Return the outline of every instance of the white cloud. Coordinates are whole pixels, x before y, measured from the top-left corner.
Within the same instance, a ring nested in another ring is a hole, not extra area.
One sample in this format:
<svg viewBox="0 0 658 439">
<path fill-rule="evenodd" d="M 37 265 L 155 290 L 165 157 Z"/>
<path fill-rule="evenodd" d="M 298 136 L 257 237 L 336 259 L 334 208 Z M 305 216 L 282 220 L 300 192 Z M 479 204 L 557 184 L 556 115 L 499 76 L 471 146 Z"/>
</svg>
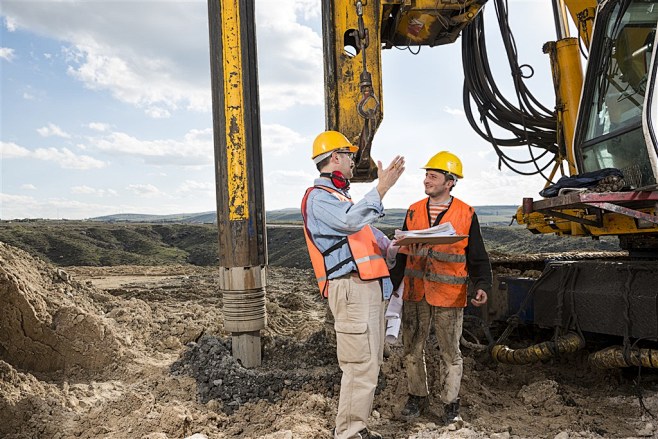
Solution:
<svg viewBox="0 0 658 439">
<path fill-rule="evenodd" d="M 201 192 L 208 192 L 215 193 L 215 186 L 214 182 L 202 182 L 191 180 L 186 180 L 177 188 L 176 192 L 180 193 Z"/>
<path fill-rule="evenodd" d="M 16 29 L 16 24 L 15 20 L 11 17 L 7 16 L 4 17 L 4 22 L 6 29 L 10 32 L 14 32 Z"/>
<path fill-rule="evenodd" d="M 3 160 L 15 158 L 29 158 L 54 162 L 63 168 L 68 169 L 77 169 L 81 170 L 102 168 L 106 166 L 106 163 L 86 155 L 77 155 L 66 148 L 56 149 L 58 148 L 40 148 L 33 151 L 11 142 L 0 142 L 0 155 Z"/>
<path fill-rule="evenodd" d="M 0 219 L 5 220 L 19 218 L 34 218 L 40 216 L 35 209 L 39 207 L 39 201 L 32 197 L 16 195 L 12 195 L 0 192 Z"/>
<path fill-rule="evenodd" d="M 41 160 L 54 162 L 63 168 L 68 169 L 75 169 L 82 170 L 97 169 L 105 167 L 107 164 L 90 156 L 84 155 L 77 155 L 67 148 L 39 148 L 30 154 L 31 157 Z"/>
<path fill-rule="evenodd" d="M 165 119 L 170 117 L 171 116 L 171 112 L 164 108 L 162 108 L 153 106 L 146 109 L 145 112 L 147 115 L 155 119 Z"/>
<path fill-rule="evenodd" d="M 267 198 L 266 209 L 269 210 L 295 207 L 299 207 L 303 195 L 305 191 L 317 176 L 316 174 L 312 174 L 301 170 L 280 170 L 267 173 L 264 177 L 264 183 L 265 193 Z"/>
<path fill-rule="evenodd" d="M 5 47 L 0 47 L 0 58 L 1 58 L 9 62 L 10 62 L 14 59 L 15 55 L 15 53 L 14 49 Z"/>
<path fill-rule="evenodd" d="M 108 131 L 110 129 L 110 125 L 106 123 L 96 122 L 92 122 L 87 125 L 87 127 L 95 131 L 102 132 Z"/>
<path fill-rule="evenodd" d="M 456 116 L 465 116 L 465 113 L 463 109 L 461 108 L 453 108 L 446 106 L 444 108 L 444 112 Z"/>
<path fill-rule="evenodd" d="M 207 7 L 205 2 L 197 1 L 137 2 L 122 2 L 120 9 L 113 1 L 85 2 L 37 2 L 8 1 L 2 7 L 8 23 L 68 43 L 65 50 L 69 74 L 83 83 L 88 89 L 109 92 L 116 99 L 142 109 L 148 116 L 158 118 L 169 117 L 179 109 L 210 112 L 211 103 Z M 281 1 L 259 0 L 256 6 L 261 108 L 265 110 L 279 111 L 297 105 L 321 106 L 323 101 L 322 41 L 319 30 L 320 5 L 316 0 Z M 302 23 L 311 20 L 318 30 Z"/>
<path fill-rule="evenodd" d="M 91 203 L 85 203 L 74 200 L 59 198 L 38 199 L 30 196 L 23 196 L 0 193 L 0 217 L 4 220 L 8 219 L 31 218 L 56 218 L 81 219 L 104 215 L 113 214 L 119 212 L 130 212 L 143 211 L 134 206 L 120 205 L 106 205 Z"/>
<path fill-rule="evenodd" d="M 212 129 L 205 130 L 191 130 L 180 140 L 171 139 L 149 140 L 142 140 L 121 132 L 115 132 L 103 138 L 95 138 L 90 140 L 92 147 L 113 155 L 138 157 L 149 163 L 161 165 L 167 164 L 181 166 L 212 165 L 214 151 L 212 135 Z"/>
<path fill-rule="evenodd" d="M 0 141 L 0 156 L 3 160 L 13 158 L 26 157 L 30 155 L 30 151 L 26 148 L 20 146 L 12 142 L 4 142 Z"/>
<path fill-rule="evenodd" d="M 301 170 L 293 171 L 275 171 L 268 174 L 268 178 L 271 183 L 284 182 L 288 182 L 292 180 L 298 180 L 304 182 L 311 181 L 317 177 L 316 175 Z"/>
<path fill-rule="evenodd" d="M 35 190 L 38 188 L 35 185 L 31 184 L 24 184 L 20 186 L 21 189 L 26 190 Z"/>
<path fill-rule="evenodd" d="M 131 184 L 125 188 L 136 195 L 146 197 L 151 197 L 163 194 L 158 188 L 151 184 Z"/>
<path fill-rule="evenodd" d="M 309 2 L 282 1 L 276 3 L 275 7 L 257 7 L 258 43 L 259 66 L 262 79 L 260 87 L 261 106 L 264 111 L 274 111 L 286 109 L 296 105 L 322 105 L 324 97 L 323 80 L 322 39 L 320 34 L 307 25 L 300 23 L 299 13 L 305 20 L 320 16 L 319 2 Z M 259 2 L 267 4 L 271 6 L 272 2 Z"/>
<path fill-rule="evenodd" d="M 48 125 L 37 129 L 38 134 L 44 137 L 54 137 L 67 138 L 67 139 L 71 138 L 71 135 L 65 132 L 58 126 L 52 123 L 48 123 Z"/>
<path fill-rule="evenodd" d="M 268 151 L 274 155 L 282 155 L 287 154 L 293 150 L 295 145 L 307 144 L 310 140 L 297 132 L 285 126 L 277 124 L 268 124 L 262 126 L 262 147 L 264 151 Z"/>
<path fill-rule="evenodd" d="M 69 55 L 70 65 L 68 71 L 70 75 L 83 82 L 88 89 L 101 91 L 109 90 L 116 99 L 143 109 L 148 116 L 155 118 L 165 118 L 170 116 L 171 112 L 177 110 L 179 104 L 192 97 L 198 100 L 197 94 L 206 93 L 207 97 L 206 102 L 210 103 L 210 91 L 206 88 L 203 92 L 199 86 L 184 82 L 184 78 L 177 79 L 172 77 L 170 70 L 174 70 L 170 60 L 146 59 L 141 60 L 129 59 L 130 55 L 128 47 L 123 54 L 113 55 L 109 47 L 86 42 L 77 44 Z"/>
<path fill-rule="evenodd" d="M 321 3 L 316 0 L 257 0 L 257 7 L 263 5 L 264 12 L 269 12 L 270 16 L 274 17 L 277 11 L 271 6 L 274 5 L 278 7 L 282 6 L 286 12 L 292 8 L 296 14 L 301 14 L 304 19 L 307 20 L 314 18 L 320 17 L 321 11 Z M 280 21 L 282 17 L 280 16 L 274 19 Z"/>
<path fill-rule="evenodd" d="M 96 197 L 116 196 L 118 195 L 117 191 L 113 189 L 100 189 L 94 188 L 84 185 L 80 186 L 75 186 L 71 187 L 71 193 L 76 194 L 89 195 L 98 196 Z"/>
<path fill-rule="evenodd" d="M 462 199 L 473 206 L 498 204 L 501 205 L 520 205 L 524 197 L 529 197 L 540 198 L 538 192 L 543 186 L 544 182 L 542 178 L 537 176 L 522 178 L 508 170 L 500 171 L 496 170 L 482 171 L 477 175 L 469 176 L 460 181 L 454 190 L 456 196 Z"/>
<path fill-rule="evenodd" d="M 43 97 L 44 96 L 44 92 L 38 89 L 35 89 L 33 86 L 29 85 L 23 85 L 22 88 L 23 89 L 22 94 L 23 99 L 28 100 L 35 100 Z"/>
<path fill-rule="evenodd" d="M 479 149 L 476 154 L 479 158 L 483 158 L 492 157 L 492 159 L 494 154 L 495 156 L 495 150 L 492 148 L 488 148 L 490 149 Z"/>
<path fill-rule="evenodd" d="M 208 20 L 206 3 L 199 1 L 155 1 L 121 2 L 120 8 L 115 1 L 59 2 L 3 1 L 3 13 L 14 27 L 28 29 L 32 32 L 61 41 L 66 45 L 64 49 L 69 74 L 81 81 L 91 90 L 107 91 L 118 100 L 135 106 L 157 117 L 162 117 L 182 107 L 196 111 L 209 111 L 211 107 L 208 44 Z"/>
</svg>

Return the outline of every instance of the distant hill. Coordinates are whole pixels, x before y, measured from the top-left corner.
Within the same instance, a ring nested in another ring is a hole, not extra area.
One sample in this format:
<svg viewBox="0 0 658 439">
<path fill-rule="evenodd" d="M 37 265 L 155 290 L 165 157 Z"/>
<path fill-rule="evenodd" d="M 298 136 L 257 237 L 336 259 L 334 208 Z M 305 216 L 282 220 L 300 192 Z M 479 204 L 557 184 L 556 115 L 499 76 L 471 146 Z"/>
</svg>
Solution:
<svg viewBox="0 0 658 439">
<path fill-rule="evenodd" d="M 193 224 L 216 223 L 216 212 L 210 211 L 211 212 L 193 213 L 187 213 L 164 215 L 134 214 L 116 214 L 90 218 L 87 220 L 89 221 L 110 222 L 108 223 L 123 222 L 152 223 L 184 223 Z"/>
<path fill-rule="evenodd" d="M 126 222 L 37 220 L 24 221 L 0 221 L 0 241 L 20 248 L 39 258 L 60 266 L 77 265 L 105 266 L 122 265 L 156 265 L 182 263 L 201 265 L 213 265 L 217 263 L 219 252 L 217 224 L 197 224 Z M 514 254 L 552 253 L 567 251 L 613 251 L 619 249 L 617 239 L 613 237 L 604 237 L 599 241 L 583 238 L 571 238 L 552 235 L 535 235 L 517 225 L 510 227 L 506 225 L 482 226 L 482 232 L 486 247 L 491 252 Z M 298 225 L 270 224 L 267 228 L 267 245 L 270 265 L 309 268 L 310 263 L 302 227 Z M 381 230 L 389 236 L 393 235 L 394 227 L 381 226 Z M 392 219 L 397 213 L 398 219 L 405 213 L 400 210 L 383 218 Z"/>
<path fill-rule="evenodd" d="M 166 223 L 189 224 L 216 224 L 216 213 L 212 211 L 199 213 L 186 213 L 166 215 L 126 214 L 119 214 L 96 217 L 87 221 L 93 221 L 113 223 L 139 223 L 162 224 Z M 477 206 L 475 209 L 481 225 L 509 225 L 519 206 L 503 206 Z M 266 224 L 302 224 L 302 218 L 299 208 L 288 208 L 266 212 Z M 375 224 L 379 227 L 401 227 L 403 223 L 406 209 L 385 209 L 385 215 Z"/>
</svg>

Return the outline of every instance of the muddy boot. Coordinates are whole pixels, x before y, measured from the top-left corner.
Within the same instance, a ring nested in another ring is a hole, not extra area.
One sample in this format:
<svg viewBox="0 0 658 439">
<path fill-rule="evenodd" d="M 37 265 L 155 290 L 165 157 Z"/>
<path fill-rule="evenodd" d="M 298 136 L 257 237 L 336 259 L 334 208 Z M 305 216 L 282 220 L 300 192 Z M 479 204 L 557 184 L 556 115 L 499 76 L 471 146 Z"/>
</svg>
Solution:
<svg viewBox="0 0 658 439">
<path fill-rule="evenodd" d="M 356 437 L 360 439 L 382 439 L 382 435 L 372 430 L 366 429 L 368 428 L 364 428 L 364 429 L 358 432 Z"/>
<path fill-rule="evenodd" d="M 444 405 L 444 420 L 445 425 L 454 425 L 460 428 L 463 426 L 463 420 L 460 415 L 460 400 L 458 397 L 454 402 Z"/>
<path fill-rule="evenodd" d="M 408 419 L 415 418 L 421 415 L 428 408 L 429 404 L 428 398 L 427 396 L 423 397 L 410 394 L 406 403 L 404 407 L 401 412 L 401 416 Z"/>
<path fill-rule="evenodd" d="M 327 343 L 331 346 L 336 347 L 337 343 L 336 338 L 336 334 L 334 326 L 334 317 L 330 310 L 328 306 L 326 307 L 324 333 Z"/>
</svg>

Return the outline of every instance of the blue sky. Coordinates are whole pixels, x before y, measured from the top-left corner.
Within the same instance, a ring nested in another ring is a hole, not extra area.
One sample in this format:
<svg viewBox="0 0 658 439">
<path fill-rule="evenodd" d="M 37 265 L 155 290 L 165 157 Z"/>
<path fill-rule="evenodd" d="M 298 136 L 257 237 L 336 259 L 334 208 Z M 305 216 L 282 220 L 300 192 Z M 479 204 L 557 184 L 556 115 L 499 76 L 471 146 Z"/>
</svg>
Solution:
<svg viewBox="0 0 658 439">
<path fill-rule="evenodd" d="M 0 114 L 0 218 L 58 218 L 79 219 L 119 213 L 167 214 L 215 210 L 207 2 L 194 0 L 69 1 L 65 0 L 0 0 L 0 57 L 1 103 Z M 423 197 L 421 166 L 438 150 L 451 150 L 463 159 L 465 176 L 453 193 L 473 205 L 520 204 L 523 197 L 536 197 L 543 184 L 540 178 L 518 176 L 507 170 L 499 171 L 492 147 L 473 132 L 462 111 L 461 40 L 453 45 L 422 49 L 418 55 L 395 49 L 383 51 L 383 93 L 384 119 L 373 144 L 373 156 L 386 163 L 401 152 L 407 159 L 407 171 L 384 199 L 385 208 L 403 208 Z M 309 157 L 313 138 L 324 129 L 323 82 L 320 0 L 256 0 L 265 201 L 266 210 L 297 207 L 304 191 L 317 173 Z M 536 75 L 527 82 L 532 92 L 549 108 L 555 106 L 547 57 L 541 49 L 544 42 L 555 39 L 550 2 L 539 0 L 509 0 L 510 19 L 521 62 L 533 65 Z M 489 51 L 501 89 L 513 98 L 505 56 L 497 40 L 493 4 L 485 7 Z M 373 183 L 353 184 L 352 194 L 357 198 L 373 187 Z"/>
</svg>

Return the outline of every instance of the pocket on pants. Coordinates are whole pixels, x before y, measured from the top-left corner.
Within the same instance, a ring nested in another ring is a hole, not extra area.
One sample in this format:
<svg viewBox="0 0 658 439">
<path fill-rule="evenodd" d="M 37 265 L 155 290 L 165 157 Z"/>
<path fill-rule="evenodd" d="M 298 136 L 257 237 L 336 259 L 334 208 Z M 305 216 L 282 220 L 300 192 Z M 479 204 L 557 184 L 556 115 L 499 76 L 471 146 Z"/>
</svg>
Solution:
<svg viewBox="0 0 658 439">
<path fill-rule="evenodd" d="M 368 361 L 370 357 L 370 350 L 368 334 L 368 325 L 364 322 L 343 322 L 337 321 L 334 326 L 336 331 L 337 339 L 337 357 L 339 362 L 352 363 L 360 363 Z"/>
</svg>

